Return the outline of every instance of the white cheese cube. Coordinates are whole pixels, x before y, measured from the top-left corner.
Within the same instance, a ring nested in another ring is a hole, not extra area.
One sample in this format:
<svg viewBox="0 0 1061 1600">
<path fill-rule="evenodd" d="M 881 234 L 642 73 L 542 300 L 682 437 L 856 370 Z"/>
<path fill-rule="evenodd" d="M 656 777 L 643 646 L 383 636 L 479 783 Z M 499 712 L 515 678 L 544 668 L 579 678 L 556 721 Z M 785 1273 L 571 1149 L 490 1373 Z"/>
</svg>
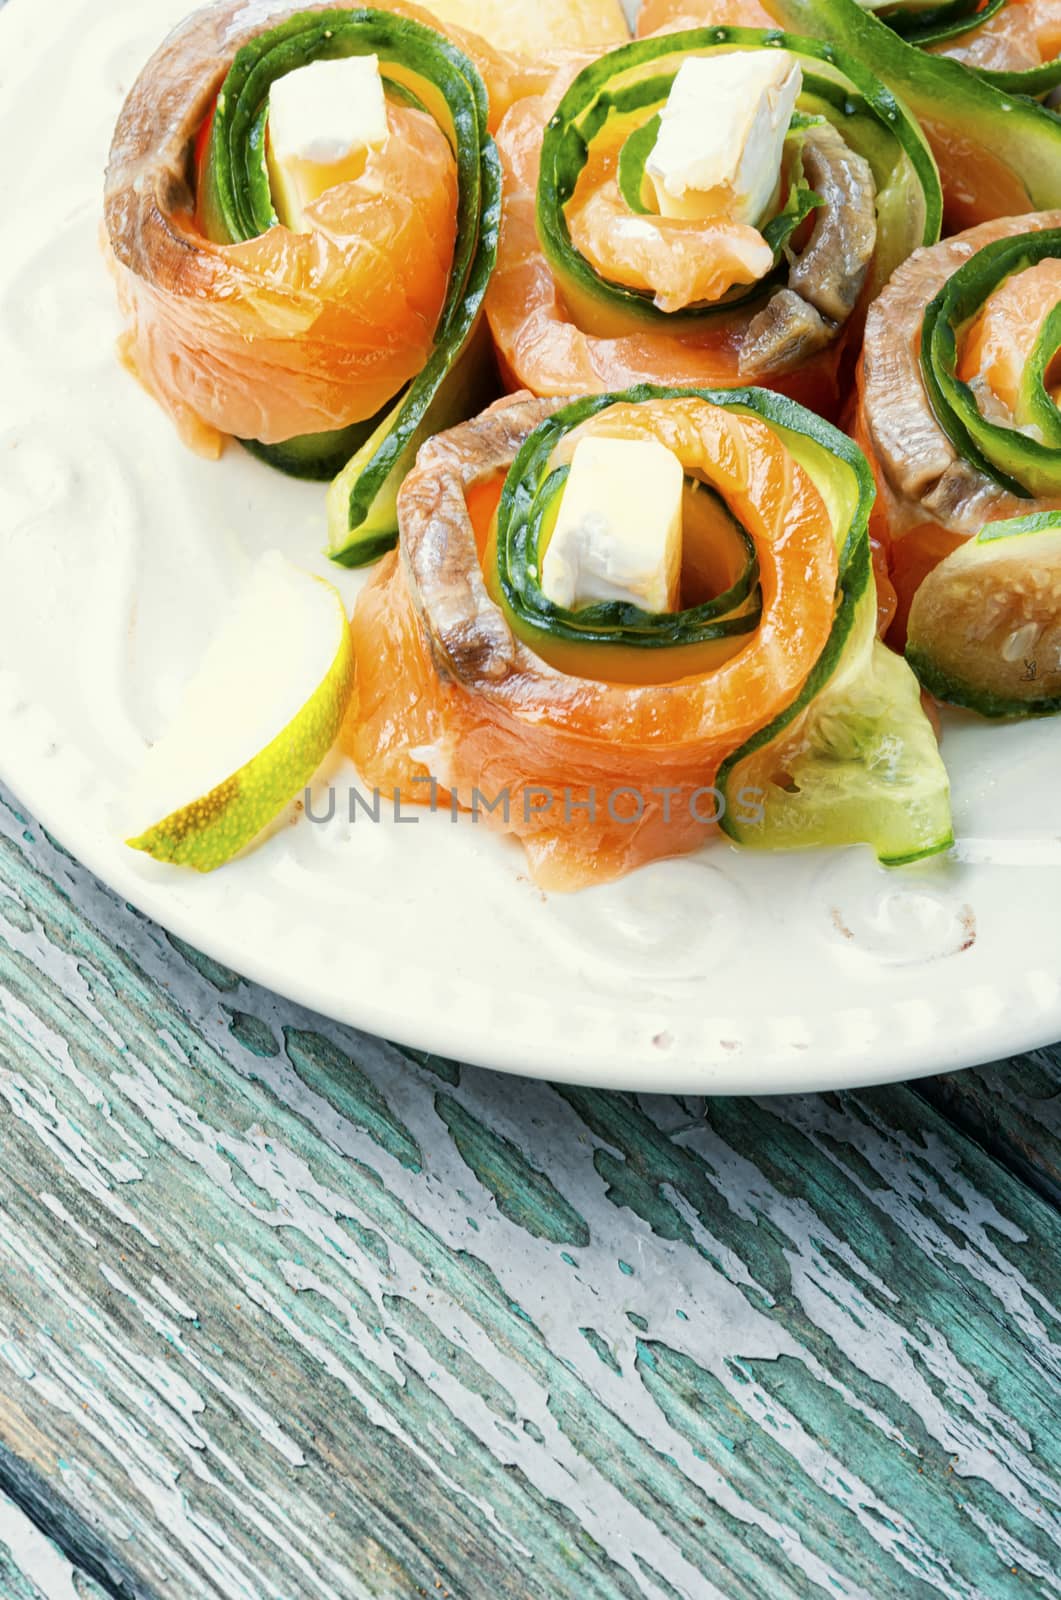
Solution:
<svg viewBox="0 0 1061 1600">
<path fill-rule="evenodd" d="M 267 160 L 274 205 L 281 222 L 296 231 L 307 231 L 303 209 L 328 189 L 361 176 L 369 149 L 383 147 L 388 137 L 387 108 L 377 55 L 315 61 L 281 77 L 272 86 L 269 97 Z"/>
<path fill-rule="evenodd" d="M 542 562 L 541 585 L 548 600 L 569 610 L 601 601 L 628 602 L 650 612 L 661 613 L 678 609 L 682 547 L 682 501 L 684 473 L 678 457 L 658 441 L 588 436 L 576 445 L 555 525 Z"/>
<path fill-rule="evenodd" d="M 662 216 L 697 219 L 720 216 L 755 226 L 761 221 L 778 184 L 785 136 L 802 83 L 801 67 L 787 51 L 764 49 L 688 57 L 681 65 L 662 113 L 659 135 L 644 169 L 654 188 L 658 209 Z"/>
</svg>

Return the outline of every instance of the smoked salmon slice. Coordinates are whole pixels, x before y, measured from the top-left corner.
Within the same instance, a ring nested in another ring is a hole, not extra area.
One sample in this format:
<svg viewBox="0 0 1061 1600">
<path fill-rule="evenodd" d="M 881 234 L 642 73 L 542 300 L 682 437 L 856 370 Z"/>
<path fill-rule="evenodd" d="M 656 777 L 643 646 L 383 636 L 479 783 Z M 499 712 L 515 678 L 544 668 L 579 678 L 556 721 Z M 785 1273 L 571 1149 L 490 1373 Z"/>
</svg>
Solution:
<svg viewBox="0 0 1061 1600">
<path fill-rule="evenodd" d="M 629 30 L 619 0 L 426 0 L 425 7 L 447 27 L 453 25 L 465 33 L 472 33 L 536 63 L 555 58 L 561 52 L 582 53 L 587 59 L 609 46 L 629 38 Z"/>
<path fill-rule="evenodd" d="M 722 25 L 756 28 L 773 28 L 775 21 L 759 0 L 644 0 L 637 17 L 637 32 L 639 37 L 651 36 L 661 32 L 677 32 L 694 28 Z"/>
<path fill-rule="evenodd" d="M 188 443 L 216 456 L 225 434 L 270 443 L 341 428 L 372 416 L 422 367 L 430 350 L 447 287 L 456 222 L 457 192 L 453 154 L 437 126 L 420 111 L 391 105 L 387 113 L 392 135 L 382 149 L 371 153 L 362 177 L 328 191 L 306 210 L 313 232 L 296 234 L 279 225 L 257 239 L 230 245 L 214 244 L 200 233 L 190 211 L 172 212 L 148 279 L 118 262 L 119 300 L 128 324 L 123 347 L 129 366 L 176 420 Z"/>
<path fill-rule="evenodd" d="M 969 31 L 947 41 L 928 47 L 934 53 L 947 55 L 970 67 L 987 71 L 1011 73 L 1028 71 L 1054 60 L 1061 52 L 1061 14 L 1055 0 L 1007 0 L 1001 9 L 978 25 L 974 24 Z"/>
</svg>

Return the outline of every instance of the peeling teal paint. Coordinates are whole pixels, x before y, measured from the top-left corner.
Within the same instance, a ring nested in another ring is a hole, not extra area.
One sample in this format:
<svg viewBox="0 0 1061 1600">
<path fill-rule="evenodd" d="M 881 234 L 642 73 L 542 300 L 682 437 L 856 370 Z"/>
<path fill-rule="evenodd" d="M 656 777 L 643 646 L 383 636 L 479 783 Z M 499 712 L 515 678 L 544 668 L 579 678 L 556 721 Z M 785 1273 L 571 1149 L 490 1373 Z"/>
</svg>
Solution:
<svg viewBox="0 0 1061 1600">
<path fill-rule="evenodd" d="M 563 1197 L 549 1178 L 531 1164 L 511 1141 L 487 1128 L 450 1095 L 439 1092 L 435 1098 L 435 1107 L 465 1162 L 492 1195 L 503 1216 L 540 1238 L 582 1246 L 589 1244 L 590 1234 L 587 1223 Z"/>
<path fill-rule="evenodd" d="M 444 1058 L 429 1052 L 414 1049 L 410 1047 L 394 1044 L 390 1046 L 404 1059 L 425 1068 L 451 1086 L 457 1087 L 460 1083 L 460 1064 L 448 1058 Z"/>
<path fill-rule="evenodd" d="M 427 1315 L 410 1298 L 386 1294 L 383 1299 L 385 1308 L 433 1357 L 444 1370 L 460 1382 L 463 1388 L 476 1395 L 498 1415 L 509 1421 L 516 1421 L 518 1417 L 517 1407 L 511 1395 L 467 1351 L 463 1350 L 438 1330 Z"/>
<path fill-rule="evenodd" d="M 391 1110 L 382 1092 L 348 1056 L 320 1034 L 289 1027 L 283 1031 L 287 1054 L 300 1076 L 330 1104 L 338 1115 L 365 1129 L 382 1149 L 408 1169 L 420 1171 L 423 1163 L 421 1151 L 414 1137 Z"/>
<path fill-rule="evenodd" d="M 206 955 L 194 946 L 169 933 L 167 939 L 177 953 L 215 988 L 224 993 L 229 993 L 240 987 L 243 981 L 239 974 Z"/>
<path fill-rule="evenodd" d="M 4 894 L 0 896 L 0 926 L 5 922 L 25 934 L 31 933 L 33 926 L 33 922 L 28 912 L 21 902 L 12 895 Z"/>
<path fill-rule="evenodd" d="M 229 1019 L 229 1029 L 235 1039 L 253 1054 L 263 1058 L 272 1058 L 279 1054 L 280 1047 L 271 1028 L 264 1021 L 245 1012 L 225 1008 Z"/>
<path fill-rule="evenodd" d="M 337 1600 L 334 1571 L 357 1571 L 367 1600 L 450 1593 L 461 1600 L 701 1600 L 798 1600 L 860 1592 L 881 1600 L 987 1600 L 1059 1595 L 1060 1225 L 1056 1215 L 910 1092 L 687 1108 L 533 1084 L 512 1087 L 469 1069 L 452 1078 L 242 985 L 237 1013 L 224 975 L 175 959 L 151 924 L 113 905 L 103 924 L 78 909 L 75 864 L 58 890 L 20 843 L 0 838 L 0 882 L 30 919 L 0 931 L 0 1339 L 25 1326 L 29 1371 L 47 1371 L 53 1391 L 12 1371 L 3 1392 L 38 1429 L 57 1493 L 92 1509 L 106 1535 L 165 1593 L 192 1595 L 183 1567 L 206 1528 L 217 1574 L 229 1557 L 261 1595 Z M 154 1465 L 137 1469 L 159 1498 L 152 1504 L 125 1471 L 130 1439 Z M 38 1200 L 53 1193 L 95 1248 Z M 258 1053 L 247 1040 L 284 1037 L 287 1053 Z M 157 1278 L 198 1318 L 166 1309 Z M 457 1152 L 478 1183 L 456 1191 Z"/>
<path fill-rule="evenodd" d="M 579 1331 L 601 1361 L 617 1374 L 621 1374 L 621 1367 L 613 1351 L 608 1343 L 598 1331 L 591 1327 L 581 1327 Z"/>
</svg>

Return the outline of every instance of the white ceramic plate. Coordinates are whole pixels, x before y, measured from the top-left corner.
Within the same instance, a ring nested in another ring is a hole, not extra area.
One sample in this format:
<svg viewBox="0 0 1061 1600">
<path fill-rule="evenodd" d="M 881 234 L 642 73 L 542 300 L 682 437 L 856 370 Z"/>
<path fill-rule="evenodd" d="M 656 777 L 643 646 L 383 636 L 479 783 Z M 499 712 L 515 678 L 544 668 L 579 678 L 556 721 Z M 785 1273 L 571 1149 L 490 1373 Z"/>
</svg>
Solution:
<svg viewBox="0 0 1061 1600">
<path fill-rule="evenodd" d="M 1056 723 L 995 728 L 954 720 L 945 731 L 960 844 L 950 859 L 885 873 L 864 849 L 757 859 L 720 842 L 697 857 L 654 865 L 607 889 L 547 898 L 526 879 L 520 848 L 470 824 L 425 815 L 416 826 L 286 819 L 252 853 L 210 878 L 161 867 L 123 847 L 123 798 L 146 742 L 155 737 L 250 559 L 272 546 L 338 582 L 351 603 L 364 578 L 335 571 L 322 557 L 323 490 L 283 479 L 235 448 L 216 466 L 186 453 L 163 414 L 120 369 L 112 353 L 117 321 L 98 243 L 101 180 L 112 123 L 138 68 L 189 0 L 55 0 L 50 6 L 15 0 L 0 13 L 0 146 L 5 150 L 0 275 L 0 775 L 58 838 L 125 899 L 233 968 L 324 1013 L 415 1046 L 501 1068 L 630 1089 L 693 1092 L 795 1090 L 885 1081 L 986 1060 L 1061 1037 L 1060 830 L 1061 750 Z M 345 788 L 356 775 L 337 767 L 326 776 Z"/>
</svg>

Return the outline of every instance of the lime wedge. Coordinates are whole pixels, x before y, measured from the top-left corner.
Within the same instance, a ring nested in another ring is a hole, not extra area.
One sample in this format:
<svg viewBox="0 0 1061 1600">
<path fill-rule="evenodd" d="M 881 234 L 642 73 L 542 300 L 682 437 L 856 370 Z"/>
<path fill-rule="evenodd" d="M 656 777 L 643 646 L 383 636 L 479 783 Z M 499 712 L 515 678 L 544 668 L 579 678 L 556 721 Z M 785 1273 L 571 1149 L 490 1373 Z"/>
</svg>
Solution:
<svg viewBox="0 0 1061 1600">
<path fill-rule="evenodd" d="M 234 857 L 305 788 L 335 741 L 352 692 L 355 663 L 344 605 L 336 589 L 271 552 L 258 560 L 241 594 L 187 687 L 170 728 L 148 752 L 134 789 L 133 816 L 157 819 L 126 843 L 158 860 L 209 872 Z"/>
</svg>

